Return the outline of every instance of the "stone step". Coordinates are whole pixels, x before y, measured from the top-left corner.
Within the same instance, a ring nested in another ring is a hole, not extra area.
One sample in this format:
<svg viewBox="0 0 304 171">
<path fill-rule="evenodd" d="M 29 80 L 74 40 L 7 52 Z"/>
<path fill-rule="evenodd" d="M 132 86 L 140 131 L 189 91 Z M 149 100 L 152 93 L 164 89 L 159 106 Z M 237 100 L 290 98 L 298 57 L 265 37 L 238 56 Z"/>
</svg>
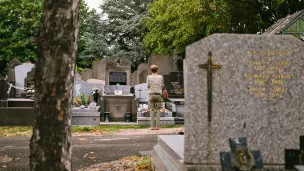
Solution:
<svg viewBox="0 0 304 171">
<path fill-rule="evenodd" d="M 180 170 L 183 166 L 184 146 L 184 136 L 182 135 L 161 135 L 159 136 L 158 137 L 157 144 L 153 149 L 151 153 L 152 157 L 153 169 L 156 170 L 161 170 L 176 171 Z"/>
</svg>

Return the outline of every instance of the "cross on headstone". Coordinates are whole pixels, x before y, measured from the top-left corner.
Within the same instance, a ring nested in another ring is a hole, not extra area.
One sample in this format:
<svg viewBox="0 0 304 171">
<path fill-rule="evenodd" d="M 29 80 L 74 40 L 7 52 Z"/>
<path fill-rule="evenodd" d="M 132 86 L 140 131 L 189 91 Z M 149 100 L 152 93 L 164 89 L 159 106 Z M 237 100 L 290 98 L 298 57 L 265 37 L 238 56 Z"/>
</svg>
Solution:
<svg viewBox="0 0 304 171">
<path fill-rule="evenodd" d="M 208 103 L 208 120 L 209 124 L 211 122 L 212 106 L 212 73 L 213 69 L 220 69 L 221 67 L 222 66 L 218 64 L 214 64 L 212 60 L 212 54 L 210 51 L 208 54 L 208 59 L 206 64 L 200 64 L 199 67 L 202 68 L 207 69 L 207 79 L 208 93 L 207 97 Z"/>
<path fill-rule="evenodd" d="M 292 149 L 285 149 L 285 169 L 287 169 L 294 170 L 295 165 L 304 165 L 304 136 L 300 136 L 300 150 Z"/>
<path fill-rule="evenodd" d="M 247 146 L 247 142 L 246 137 L 241 137 L 237 138 L 230 138 L 229 140 L 231 151 L 232 152 L 220 152 L 220 158 L 222 167 L 222 171 L 249 171 L 253 169 L 257 170 L 258 169 L 262 169 L 263 165 L 261 153 L 260 151 L 249 151 L 248 147 Z"/>
<path fill-rule="evenodd" d="M 183 75 L 180 75 L 180 71 L 179 70 L 177 76 L 178 80 L 178 84 L 180 84 L 180 77 Z"/>
<path fill-rule="evenodd" d="M 141 92 L 144 91 L 140 88 L 140 89 L 136 91 L 139 91 L 139 99 L 141 99 Z"/>
</svg>

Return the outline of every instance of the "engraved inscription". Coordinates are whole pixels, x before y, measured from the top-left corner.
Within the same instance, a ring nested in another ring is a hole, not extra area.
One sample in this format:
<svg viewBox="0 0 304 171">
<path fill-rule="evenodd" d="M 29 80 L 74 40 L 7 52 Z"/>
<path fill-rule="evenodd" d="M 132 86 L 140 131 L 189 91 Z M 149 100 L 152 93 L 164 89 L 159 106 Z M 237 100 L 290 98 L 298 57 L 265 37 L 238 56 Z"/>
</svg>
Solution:
<svg viewBox="0 0 304 171">
<path fill-rule="evenodd" d="M 290 61 L 285 58 L 291 55 L 291 51 L 283 51 L 263 50 L 261 51 L 251 50 L 247 53 L 252 56 L 252 59 L 245 60 L 245 64 L 248 68 L 248 72 L 244 73 L 244 78 L 249 82 L 248 89 L 249 93 L 255 97 L 264 100 L 273 100 L 281 98 L 290 90 L 286 87 L 288 82 L 292 79 L 292 74 L 288 73 L 288 69 L 291 65 L 291 61 Z"/>
</svg>

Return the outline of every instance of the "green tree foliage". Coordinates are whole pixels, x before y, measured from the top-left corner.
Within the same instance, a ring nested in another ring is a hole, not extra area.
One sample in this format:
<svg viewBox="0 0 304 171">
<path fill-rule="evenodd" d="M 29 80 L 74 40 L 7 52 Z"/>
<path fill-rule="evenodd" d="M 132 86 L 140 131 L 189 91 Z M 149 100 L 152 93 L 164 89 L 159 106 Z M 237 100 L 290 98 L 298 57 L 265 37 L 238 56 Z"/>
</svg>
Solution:
<svg viewBox="0 0 304 171">
<path fill-rule="evenodd" d="M 135 61 L 139 61 L 143 59 L 147 56 L 144 52 L 142 45 L 142 41 L 143 37 L 146 32 L 145 19 L 147 16 L 147 11 L 148 5 L 151 0 L 106 0 L 101 6 L 103 13 L 103 17 L 105 18 L 106 30 L 107 35 L 106 36 L 109 49 L 108 50 L 108 56 L 113 57 L 120 57 L 125 56 L 129 57 Z"/>
<path fill-rule="evenodd" d="M 226 17 L 226 3 L 221 0 L 169 0 L 165 1 L 161 0 L 154 0 L 149 9 L 150 18 L 146 22 L 149 31 L 144 38 L 144 45 L 148 52 L 154 54 L 171 54 L 172 49 L 177 49 L 178 53 L 183 53 L 185 46 L 200 39 L 213 32 L 221 32 L 225 31 L 227 22 Z"/>
<path fill-rule="evenodd" d="M 84 16 L 85 17 L 81 17 L 79 42 L 78 41 L 79 48 L 78 53 L 77 64 L 78 69 L 81 70 L 81 68 L 90 67 L 91 67 L 92 63 L 94 60 L 104 58 L 108 53 L 108 47 L 106 37 L 105 22 L 101 20 L 101 16 L 94 9 L 90 11 L 86 10 L 84 11 L 86 12 Z"/>
<path fill-rule="evenodd" d="M 40 20 L 42 13 L 42 6 L 43 0 L 1 0 L 0 3 L 0 68 L 0 74 L 3 73 L 7 63 L 11 61 L 12 59 L 17 58 L 21 61 L 29 61 L 33 62 L 36 61 L 36 45 L 32 42 L 32 38 L 37 37 L 40 24 Z"/>
<path fill-rule="evenodd" d="M 5 69 L 8 62 L 15 58 L 19 59 L 22 62 L 30 61 L 34 63 L 37 59 L 36 50 L 37 52 L 36 38 L 38 37 L 41 20 L 43 0 L 0 0 L 0 74 L 5 74 Z M 80 0 L 80 26 L 78 46 L 78 50 L 77 65 L 81 67 L 90 67 L 94 58 L 88 58 L 88 56 L 99 57 L 105 51 L 99 48 L 106 47 L 102 44 L 100 44 L 104 39 L 95 36 L 101 29 L 101 22 L 99 14 L 94 10 L 90 10 L 84 0 Z M 93 44 L 96 40 L 97 43 Z"/>
<path fill-rule="evenodd" d="M 275 21 L 279 19 L 304 8 L 304 0 L 154 0 L 149 9 L 149 17 L 147 20 L 146 24 L 149 31 L 144 38 L 144 46 L 149 53 L 158 54 L 171 54 L 172 49 L 177 49 L 178 53 L 184 53 L 186 46 L 213 33 L 227 32 L 230 33 L 248 33 L 255 34 L 263 32 L 272 25 Z"/>
<path fill-rule="evenodd" d="M 230 20 L 231 24 L 230 29 L 229 27 L 229 32 L 240 33 L 250 33 L 254 34 L 263 32 L 273 24 L 279 19 L 303 9 L 304 7 L 304 1 L 302 0 L 245 0 L 247 1 L 241 0 L 227 0 L 229 4 L 228 9 L 231 16 Z"/>
</svg>

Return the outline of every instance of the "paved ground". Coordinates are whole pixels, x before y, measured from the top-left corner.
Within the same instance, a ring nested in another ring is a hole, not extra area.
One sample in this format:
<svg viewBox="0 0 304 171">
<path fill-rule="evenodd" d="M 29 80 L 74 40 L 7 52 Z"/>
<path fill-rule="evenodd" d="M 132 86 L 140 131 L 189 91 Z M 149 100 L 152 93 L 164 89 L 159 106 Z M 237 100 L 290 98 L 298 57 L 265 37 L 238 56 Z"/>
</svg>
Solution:
<svg viewBox="0 0 304 171">
<path fill-rule="evenodd" d="M 78 136 L 73 136 L 72 141 L 72 170 L 76 170 L 96 164 L 120 159 L 127 156 L 138 155 L 143 151 L 150 151 L 156 143 L 158 134 L 175 134 L 181 128 L 170 128 L 172 129 L 152 130 L 146 129 L 123 131 L 114 135 L 98 136 L 93 134 L 89 134 Z M 0 171 L 25 171 L 29 170 L 28 162 L 29 150 L 29 137 L 12 137 L 8 138 L 0 138 Z"/>
</svg>

